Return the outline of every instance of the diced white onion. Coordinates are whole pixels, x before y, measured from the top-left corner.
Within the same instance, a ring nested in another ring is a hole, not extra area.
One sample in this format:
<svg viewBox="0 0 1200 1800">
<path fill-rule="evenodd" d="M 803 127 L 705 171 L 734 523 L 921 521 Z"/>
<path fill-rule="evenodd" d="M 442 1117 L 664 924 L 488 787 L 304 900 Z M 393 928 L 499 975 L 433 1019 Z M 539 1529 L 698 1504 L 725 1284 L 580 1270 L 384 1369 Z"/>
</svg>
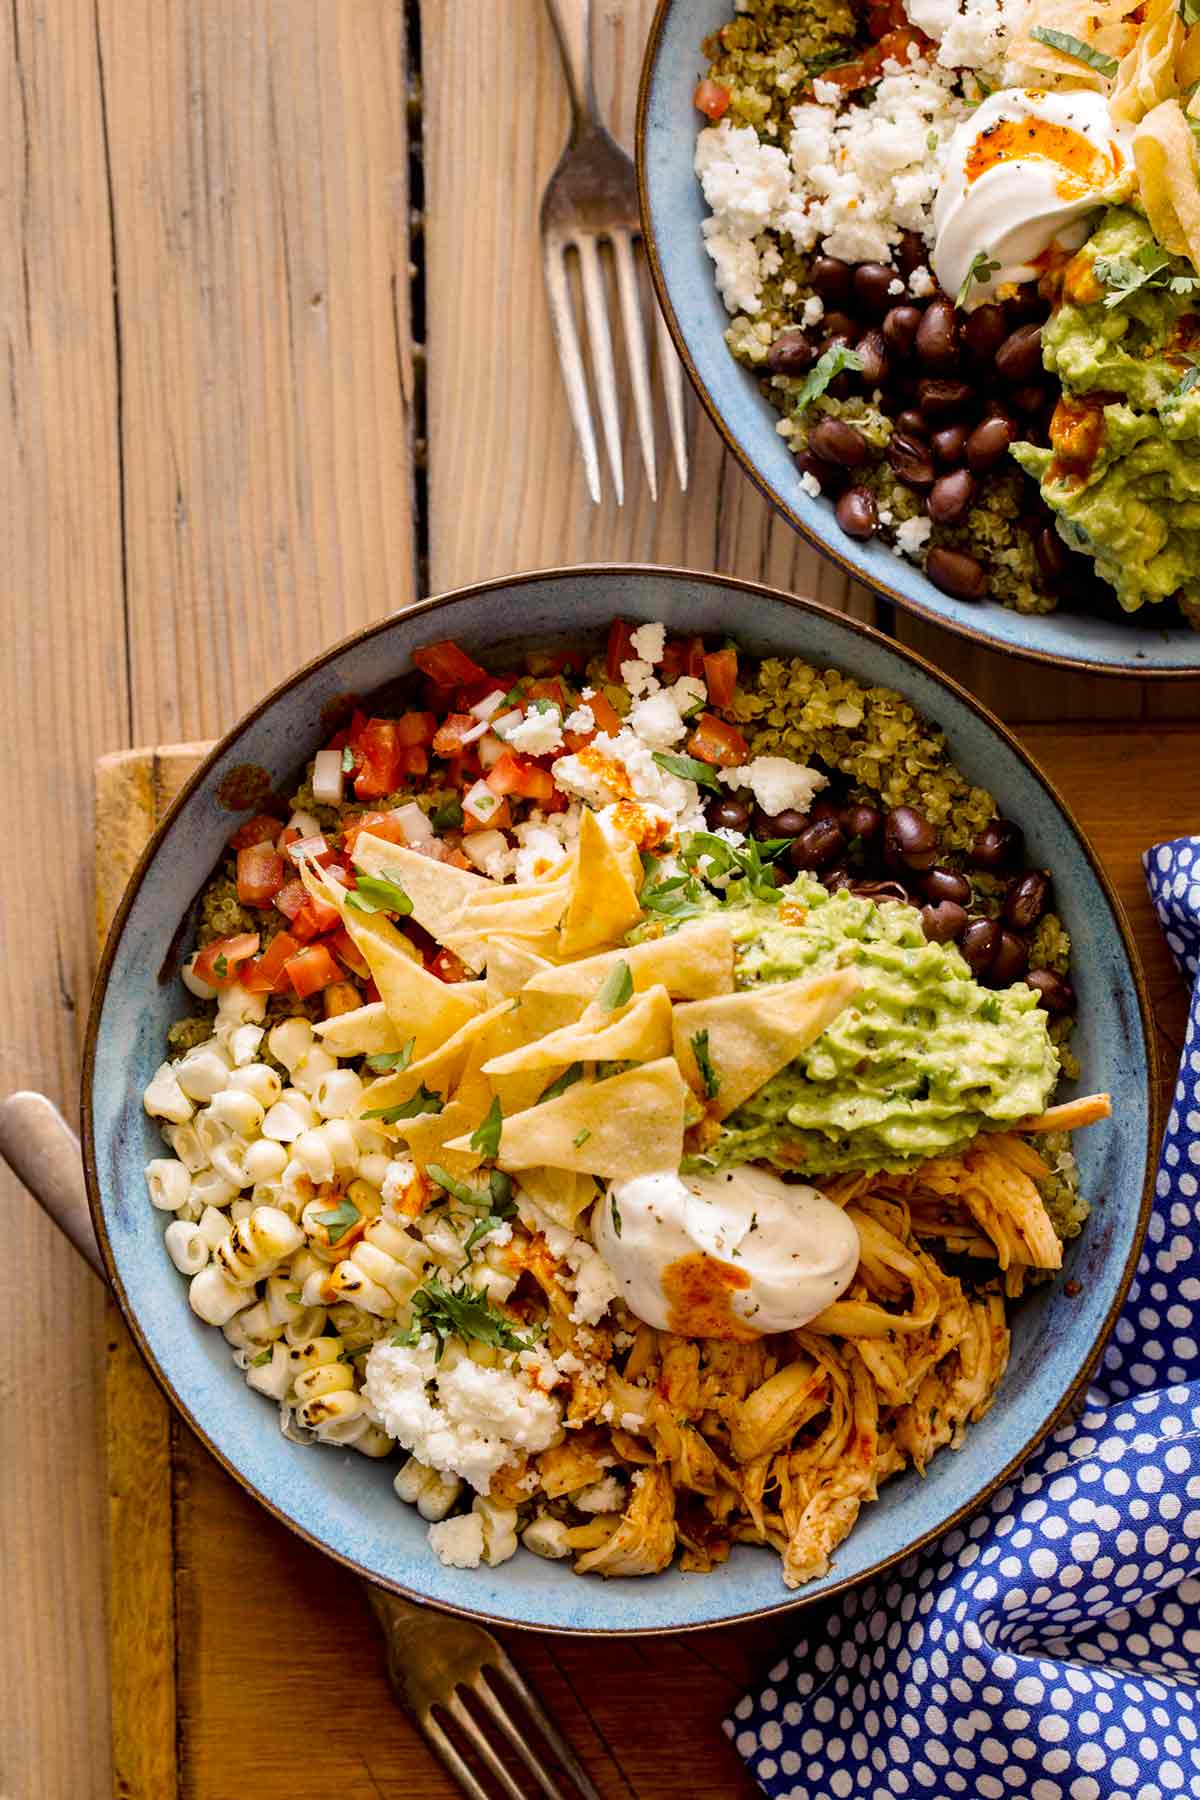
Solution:
<svg viewBox="0 0 1200 1800">
<path fill-rule="evenodd" d="M 500 759 L 505 747 L 498 737 L 490 732 L 479 741 L 478 751 L 481 767 L 488 770 Z"/>
<path fill-rule="evenodd" d="M 471 715 L 477 719 L 485 722 L 491 720 L 502 705 L 504 700 L 504 691 L 498 688 L 469 709 Z"/>
<path fill-rule="evenodd" d="M 416 802 L 409 802 L 392 810 L 390 817 L 398 823 L 404 834 L 407 843 L 412 844 L 431 841 L 435 834 L 426 814 Z"/>
<path fill-rule="evenodd" d="M 320 805 L 339 805 L 343 797 L 342 750 L 322 750 L 317 752 L 314 762 L 312 789 L 314 800 Z"/>
</svg>

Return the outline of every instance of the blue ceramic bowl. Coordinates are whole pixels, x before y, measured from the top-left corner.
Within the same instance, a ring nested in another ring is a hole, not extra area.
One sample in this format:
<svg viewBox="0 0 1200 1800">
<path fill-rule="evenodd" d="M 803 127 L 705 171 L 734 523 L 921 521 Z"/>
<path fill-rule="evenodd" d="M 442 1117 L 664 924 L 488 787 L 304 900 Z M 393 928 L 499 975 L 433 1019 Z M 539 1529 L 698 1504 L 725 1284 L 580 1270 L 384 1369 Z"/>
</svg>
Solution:
<svg viewBox="0 0 1200 1800">
<path fill-rule="evenodd" d="M 288 679 L 223 740 L 181 793 L 141 860 L 105 948 L 89 1021 L 84 1080 L 84 1146 L 93 1215 L 113 1287 L 153 1372 L 199 1434 L 235 1477 L 298 1533 L 379 1584 L 465 1612 L 553 1630 L 614 1633 L 685 1629 L 785 1609 L 876 1572 L 972 1509 L 1021 1461 L 1080 1385 L 1123 1296 L 1149 1207 L 1150 1117 L 1148 1007 L 1128 934 L 1112 891 L 1057 796 L 1003 728 L 962 691 L 874 632 L 810 603 L 717 577 L 643 568 L 586 569 L 506 579 L 425 602 L 349 639 Z M 945 730 L 956 762 L 1026 828 L 1031 860 L 1053 869 L 1059 905 L 1076 943 L 1075 976 L 1083 1003 L 1077 1044 L 1085 1087 L 1113 1092 L 1116 1119 L 1079 1135 L 1083 1186 L 1096 1205 L 1086 1231 L 1069 1247 L 1064 1274 L 1080 1285 L 1072 1299 L 1057 1280 L 1016 1309 L 1012 1363 L 993 1407 L 958 1453 L 938 1456 L 924 1481 L 910 1473 L 890 1483 L 837 1553 L 831 1575 L 794 1596 L 783 1587 L 775 1554 L 742 1547 L 716 1573 L 603 1583 L 523 1552 L 497 1569 L 462 1572 L 443 1567 L 427 1548 L 425 1524 L 391 1491 L 394 1466 L 335 1449 L 295 1447 L 280 1435 L 275 1407 L 244 1385 L 221 1335 L 195 1319 L 162 1244 L 163 1219 L 148 1202 L 142 1168 L 162 1145 L 141 1104 L 142 1090 L 162 1056 L 166 1028 L 188 1005 L 176 971 L 196 897 L 219 859 L 233 822 L 223 798 L 250 767 L 284 788 L 323 739 L 322 711 L 340 696 L 369 693 L 409 671 L 412 647 L 452 635 L 475 655 L 557 639 L 599 638 L 614 614 L 688 633 L 735 633 L 750 650 L 838 666 L 865 683 L 893 685 Z"/>
<path fill-rule="evenodd" d="M 682 361 L 712 421 L 749 476 L 792 525 L 835 562 L 885 598 L 976 641 L 1053 663 L 1140 677 L 1182 676 L 1200 671 L 1200 632 L 1177 626 L 1166 630 L 1151 607 L 1131 618 L 1062 609 L 1046 616 L 1023 616 L 994 602 L 969 605 L 941 593 L 915 565 L 897 556 L 880 541 L 856 542 L 840 532 L 830 502 L 803 492 L 792 456 L 775 430 L 778 415 L 759 391 L 757 380 L 731 357 L 722 337 L 729 322 L 700 233 L 707 210 L 692 164 L 700 121 L 691 94 L 706 67 L 700 42 L 733 16 L 733 0 L 660 0 L 644 60 L 637 123 L 637 151 L 643 230 L 657 295 Z"/>
</svg>

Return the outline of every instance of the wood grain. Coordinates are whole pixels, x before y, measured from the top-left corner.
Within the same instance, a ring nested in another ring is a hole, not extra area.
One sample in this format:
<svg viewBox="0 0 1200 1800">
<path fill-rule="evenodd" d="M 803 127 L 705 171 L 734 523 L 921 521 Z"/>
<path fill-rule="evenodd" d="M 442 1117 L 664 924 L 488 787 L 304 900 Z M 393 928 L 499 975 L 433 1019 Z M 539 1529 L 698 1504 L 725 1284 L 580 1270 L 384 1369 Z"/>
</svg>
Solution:
<svg viewBox="0 0 1200 1800">
<path fill-rule="evenodd" d="M 345 1800 L 448 1800 L 456 1792 L 393 1700 L 384 1677 L 379 1642 L 356 1580 L 302 1543 L 253 1503 L 179 1422 L 166 1423 L 165 1406 L 119 1329 L 110 1371 L 113 1593 L 128 1596 L 137 1629 L 114 1624 L 114 1738 L 123 1800 L 161 1800 L 175 1791 L 149 1777 L 179 1745 L 178 1792 L 188 1800 L 252 1791 L 262 1800 L 325 1800 L 333 1779 Z M 746 1684 L 776 1659 L 797 1634 L 797 1621 L 786 1619 L 701 1634 L 612 1644 L 513 1632 L 503 1634 L 510 1652 L 583 1758 L 605 1800 L 748 1800 L 756 1790 L 717 1727 Z M 1132 729 L 1115 764 L 1103 736 L 1087 727 L 1032 726 L 1025 738 L 1094 840 L 1135 930 L 1150 990 L 1160 1052 L 1160 1102 L 1172 1076 L 1183 1034 L 1187 1000 L 1147 898 L 1139 857 L 1144 844 L 1179 830 L 1196 811 L 1189 757 L 1196 735 L 1187 727 Z M 201 751 L 197 746 L 107 759 L 99 772 L 99 815 L 124 806 L 120 858 L 110 859 L 101 876 L 102 911 L 112 906 L 138 845 Z M 297 1656 L 311 1690 L 333 1698 L 323 1714 L 321 1767 L 311 1769 L 295 1756 L 294 1707 Z M 653 1692 L 654 1731 L 630 1729 L 630 1720 L 645 1718 L 646 1693 Z M 161 1699 L 173 1682 L 179 1699 L 173 1719 Z M 143 1458 L 137 1485 L 120 1478 Z M 139 1718 L 141 1694 L 154 1696 L 152 1708 Z M 245 1705 L 247 1678 L 252 1679 L 256 1704 Z"/>
</svg>

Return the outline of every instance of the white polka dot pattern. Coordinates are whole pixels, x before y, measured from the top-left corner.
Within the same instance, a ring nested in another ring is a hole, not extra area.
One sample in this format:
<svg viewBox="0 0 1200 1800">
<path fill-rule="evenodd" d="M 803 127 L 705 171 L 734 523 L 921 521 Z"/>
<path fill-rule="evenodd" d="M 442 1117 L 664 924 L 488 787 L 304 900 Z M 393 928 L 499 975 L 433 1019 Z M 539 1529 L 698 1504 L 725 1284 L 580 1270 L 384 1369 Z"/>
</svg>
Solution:
<svg viewBox="0 0 1200 1800">
<path fill-rule="evenodd" d="M 1196 984 L 1174 1101 L 1164 1137 L 1154 1207 L 1133 1285 L 1080 1418 L 1060 1427 L 980 1515 L 876 1584 L 852 1592 L 822 1614 L 761 1690 L 740 1700 L 724 1727 L 771 1800 L 838 1800 L 850 1796 L 922 1796 L 929 1800 L 1163 1800 L 1200 1795 L 1200 1053 L 1200 837 L 1157 846 L 1143 858 L 1153 903 L 1180 969 Z"/>
</svg>

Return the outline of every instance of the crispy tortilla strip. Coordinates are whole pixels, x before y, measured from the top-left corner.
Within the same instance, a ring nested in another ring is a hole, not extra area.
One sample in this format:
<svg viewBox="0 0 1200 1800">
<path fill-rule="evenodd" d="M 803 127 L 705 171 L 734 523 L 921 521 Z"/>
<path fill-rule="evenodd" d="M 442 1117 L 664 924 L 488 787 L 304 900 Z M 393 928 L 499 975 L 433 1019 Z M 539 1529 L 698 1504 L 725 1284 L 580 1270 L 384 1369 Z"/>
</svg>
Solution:
<svg viewBox="0 0 1200 1800">
<path fill-rule="evenodd" d="M 472 1038 L 455 1097 L 477 1105 L 481 1100 L 485 1111 L 494 1094 L 500 1101 L 505 1116 L 524 1110 L 535 1103 L 547 1080 L 544 1071 L 525 1071 L 506 1076 L 484 1073 L 485 1065 L 523 1047 L 537 1032 L 527 1008 L 506 1000 L 493 1010 L 486 1028 Z"/>
<path fill-rule="evenodd" d="M 412 916 L 441 946 L 447 942 L 447 933 L 456 930 L 457 917 L 469 895 L 494 888 L 498 885 L 483 876 L 421 854 L 405 846 L 399 846 L 365 832 L 356 839 L 353 857 L 354 865 L 370 875 L 394 877 L 412 902 Z M 477 973 L 483 966 L 485 957 L 482 941 L 459 929 L 457 954 Z M 471 951 L 465 954 L 464 943 Z"/>
<path fill-rule="evenodd" d="M 1108 1092 L 1074 1098 L 1051 1107 L 1041 1114 L 1022 1120 L 1016 1129 L 1026 1133 L 1069 1131 L 1086 1127 L 1111 1116 L 1112 1110 L 1111 1099 Z"/>
<path fill-rule="evenodd" d="M 628 1060 L 648 1062 L 670 1054 L 672 1041 L 672 1006 L 666 987 L 658 986 L 636 996 L 616 1014 L 598 1007 L 589 1007 L 580 1020 L 497 1057 L 485 1065 L 485 1074 L 495 1077 L 525 1071 L 564 1068 L 575 1061 Z"/>
<path fill-rule="evenodd" d="M 424 1054 L 414 1056 L 406 1068 L 378 1078 L 367 1085 L 354 1105 L 353 1116 L 361 1117 L 366 1113 L 406 1104 L 423 1084 L 429 1090 L 445 1097 L 461 1080 L 471 1048 L 480 1036 L 486 1036 L 491 1026 L 511 1003 L 503 1002 L 491 1011 L 469 1018 L 449 1036 Z M 484 1102 L 484 1110 L 491 1099 Z"/>
<path fill-rule="evenodd" d="M 704 1096 L 705 1087 L 692 1044 L 698 1033 L 707 1032 L 708 1061 L 717 1087 L 707 1106 L 715 1118 L 724 1118 L 813 1042 L 850 1002 L 861 985 L 854 971 L 846 969 L 790 981 L 767 984 L 675 1007 L 673 1021 L 675 1055 L 694 1093 Z"/>
<path fill-rule="evenodd" d="M 617 944 L 641 917 L 638 888 L 591 810 L 585 810 L 581 818 L 580 833 L 570 878 L 568 902 L 561 921 L 559 955 L 565 959 L 583 956 L 604 946 Z"/>
<path fill-rule="evenodd" d="M 532 1167 L 522 1171 L 520 1178 L 520 1188 L 551 1221 L 572 1229 L 581 1215 L 595 1198 L 597 1190 L 593 1176 L 571 1170 Z"/>
<path fill-rule="evenodd" d="M 575 1006 L 575 1016 L 593 998 L 618 960 L 627 962 L 637 992 L 642 992 L 661 984 L 675 1000 L 697 1000 L 733 992 L 734 960 L 732 933 L 726 920 L 716 917 L 690 923 L 674 934 L 623 949 L 610 951 L 534 975 L 529 981 L 523 998 L 526 1003 L 532 993 L 571 1000 Z"/>
<path fill-rule="evenodd" d="M 1185 91 L 1200 80 L 1200 25 L 1195 25 L 1186 31 L 1184 43 L 1176 64 L 1176 73 L 1180 91 Z M 1194 94 L 1187 108 L 1188 115 L 1197 116 L 1196 94 Z"/>
<path fill-rule="evenodd" d="M 1033 0 L 1018 30 L 1014 35 L 1008 51 L 1008 60 L 1023 72 L 1031 70 L 1056 79 L 1059 84 L 1069 88 L 1091 87 L 1105 93 L 1110 85 L 1108 77 L 1080 61 L 1033 38 L 1032 31 L 1046 27 L 1069 35 L 1120 61 L 1133 47 L 1138 29 L 1131 17 L 1141 0 Z M 1024 86 L 1051 85 L 1055 83 L 1026 81 Z"/>
<path fill-rule="evenodd" d="M 486 948 L 487 952 L 486 981 L 489 1003 L 518 995 L 535 976 L 555 966 L 540 955 L 524 941 L 500 936 L 489 938 Z"/>
<path fill-rule="evenodd" d="M 558 1098 L 535 1106 L 504 1120 L 497 1164 L 508 1171 L 547 1167 L 575 1170 L 618 1180 L 677 1166 L 682 1156 L 686 1086 L 674 1059 L 666 1057 L 598 1083 L 579 1081 Z M 457 1150 L 469 1148 L 464 1138 L 447 1147 Z"/>
<path fill-rule="evenodd" d="M 427 1113 L 410 1120 L 401 1121 L 393 1128 L 406 1143 L 415 1165 L 424 1172 L 431 1162 L 439 1164 L 456 1178 L 466 1178 L 477 1168 L 481 1159 L 479 1153 L 471 1148 L 469 1139 L 487 1113 L 454 1099 L 440 1113 Z M 459 1139 L 459 1146 L 453 1149 L 446 1140 Z"/>
<path fill-rule="evenodd" d="M 392 1054 L 400 1051 L 406 1041 L 380 1000 L 315 1024 L 314 1031 L 325 1047 L 338 1056 L 345 1057 L 357 1055 Z"/>
<path fill-rule="evenodd" d="M 1111 115 L 1116 122 L 1135 124 L 1163 100 L 1179 92 L 1178 59 L 1184 47 L 1185 31 L 1179 16 L 1178 0 L 1147 0 L 1144 15 L 1133 46 L 1121 59 L 1110 101 Z"/>
<path fill-rule="evenodd" d="M 1177 99 L 1164 100 L 1144 116 L 1134 133 L 1133 152 L 1140 183 L 1141 198 L 1154 235 L 1169 252 L 1189 257 L 1196 269 L 1200 271 L 1200 182 L 1198 178 L 1195 144 L 1188 121 Z"/>
</svg>

